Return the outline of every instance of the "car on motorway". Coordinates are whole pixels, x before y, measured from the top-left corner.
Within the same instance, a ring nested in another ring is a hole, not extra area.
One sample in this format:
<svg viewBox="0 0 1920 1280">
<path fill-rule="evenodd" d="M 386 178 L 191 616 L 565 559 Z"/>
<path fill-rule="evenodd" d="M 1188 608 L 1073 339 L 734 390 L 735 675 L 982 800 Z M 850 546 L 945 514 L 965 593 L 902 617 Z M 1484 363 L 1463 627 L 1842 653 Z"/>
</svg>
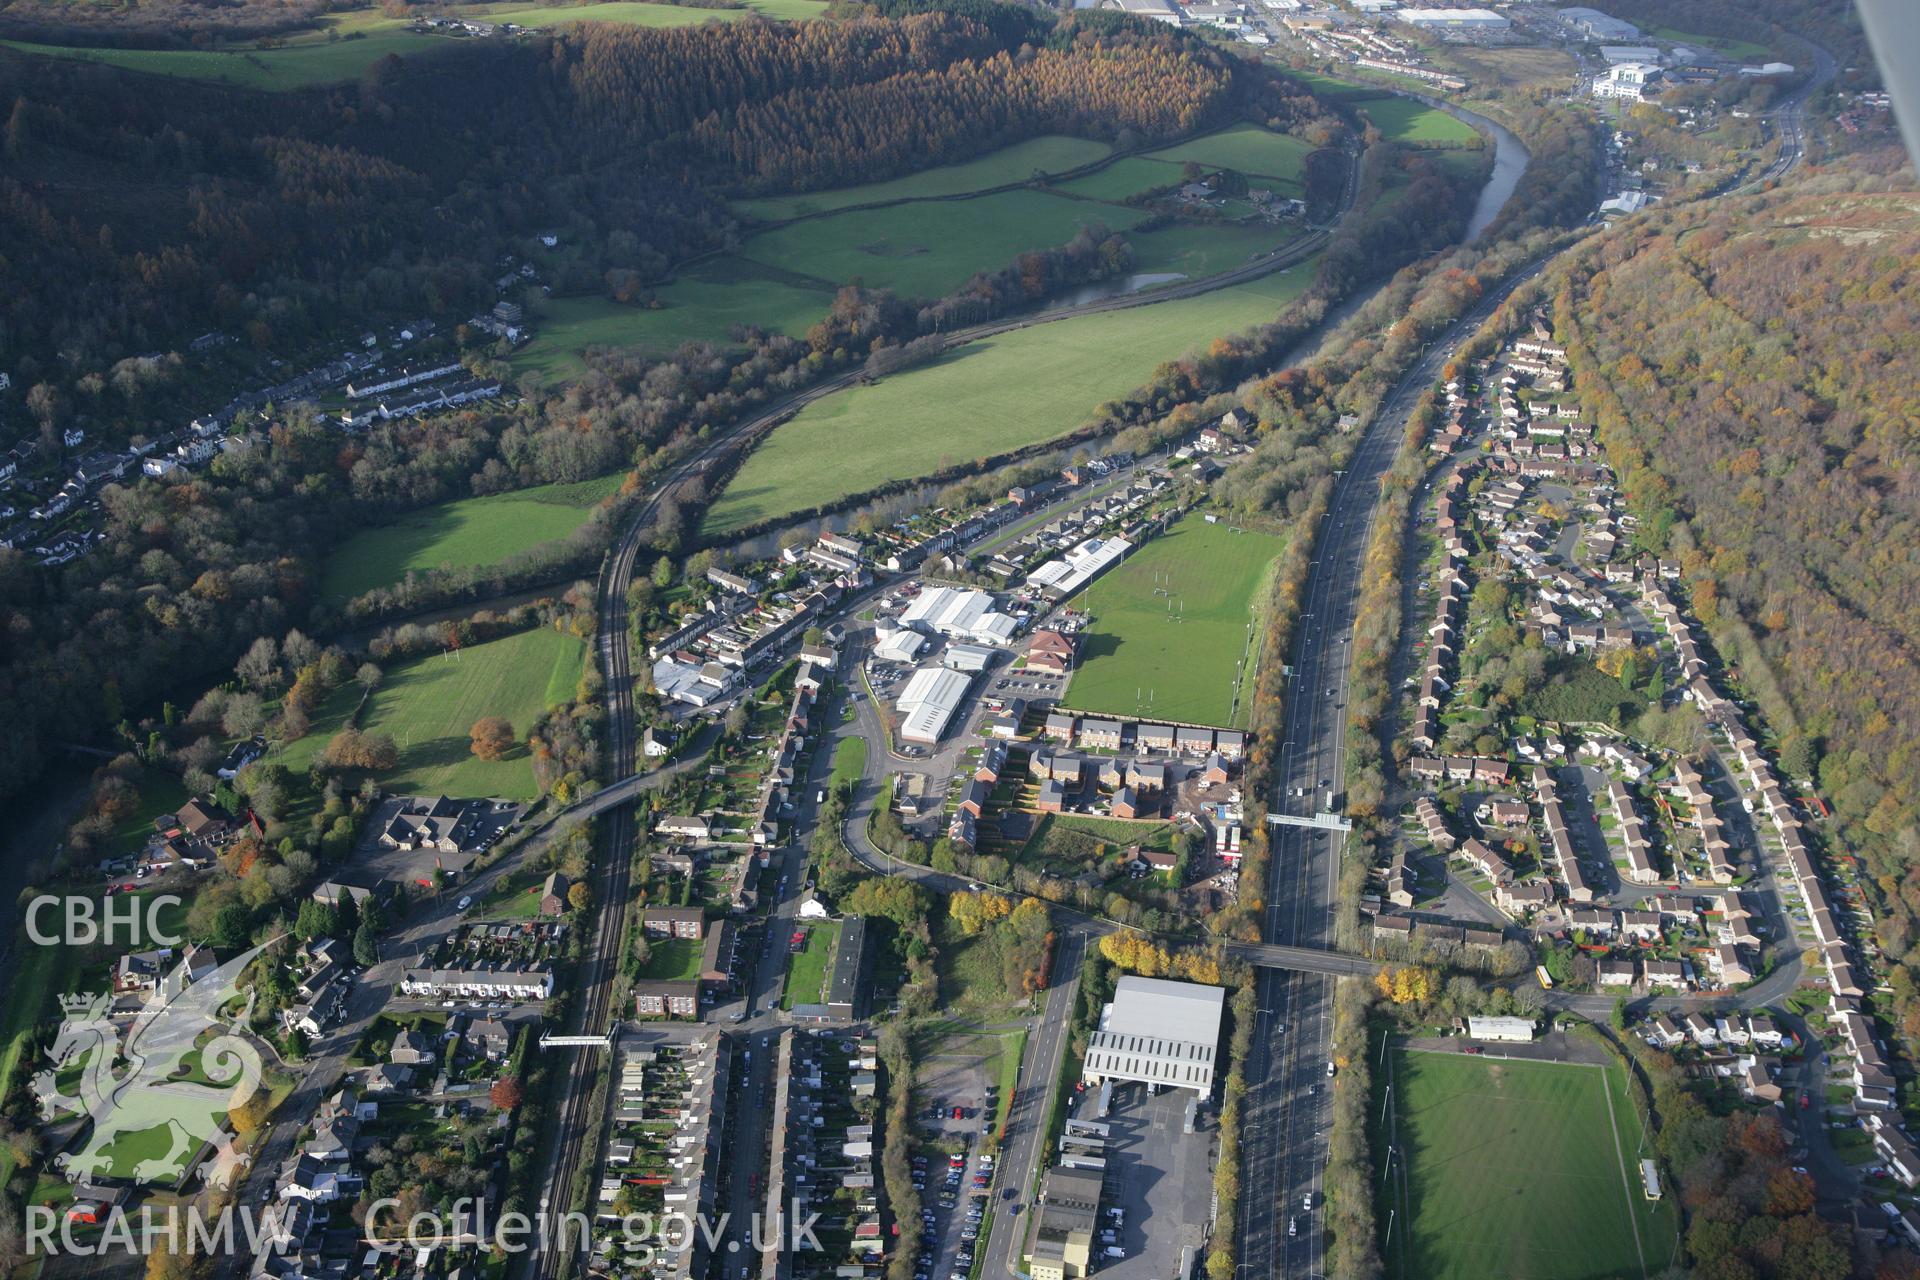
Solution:
<svg viewBox="0 0 1920 1280">
<path fill-rule="evenodd" d="M 1336 1064 L 1330 1060 L 1326 1065 L 1325 1072 L 1330 1079 L 1336 1075 Z"/>
<path fill-rule="evenodd" d="M 1295 1238 L 1298 1234 L 1298 1222 L 1297 1218 L 1290 1218 L 1288 1226 L 1288 1234 L 1289 1238 Z"/>
</svg>

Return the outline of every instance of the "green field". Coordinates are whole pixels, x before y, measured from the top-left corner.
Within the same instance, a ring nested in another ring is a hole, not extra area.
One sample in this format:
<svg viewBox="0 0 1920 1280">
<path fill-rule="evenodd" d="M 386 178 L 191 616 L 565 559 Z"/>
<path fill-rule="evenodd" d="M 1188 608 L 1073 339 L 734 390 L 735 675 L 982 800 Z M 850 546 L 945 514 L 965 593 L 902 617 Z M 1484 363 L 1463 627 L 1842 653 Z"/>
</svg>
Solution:
<svg viewBox="0 0 1920 1280">
<path fill-rule="evenodd" d="M 1272 319 L 1311 282 L 1317 260 L 1310 259 L 1283 272 L 1187 299 L 1063 320 L 1001 335 L 962 347 L 934 364 L 836 394 L 810 405 L 755 450 L 708 512 L 702 535 L 715 538 L 754 523 L 1069 433 L 1081 425 L 1100 404 L 1142 386 L 1158 366 L 1208 340 Z"/>
<path fill-rule="evenodd" d="M 536 716 L 559 700 L 551 694 L 561 688 L 570 699 L 584 668 L 587 647 L 578 639 L 544 627 L 464 649 L 452 656 L 429 655 L 391 667 L 362 717 L 360 729 L 391 736 L 399 748 L 398 766 L 378 776 L 381 784 L 391 794 L 446 795 L 463 798 L 488 797 L 532 801 L 538 795 L 525 738 Z M 328 698 L 314 715 L 309 735 L 280 749 L 273 758 L 295 772 L 305 771 L 349 717 L 362 691 L 351 684 Z M 475 721 L 490 714 L 507 718 L 521 741 L 502 761 L 484 762 L 471 754 L 469 732 Z"/>
<path fill-rule="evenodd" d="M 1385 96 L 1384 91 L 1376 86 L 1344 80 L 1319 72 L 1283 67 L 1278 67 L 1279 71 L 1286 76 L 1303 84 L 1318 96 L 1329 100 L 1352 102 Z"/>
<path fill-rule="evenodd" d="M 1242 226 L 1210 226 L 1188 223 L 1176 223 L 1151 232 L 1137 233 L 1128 238 L 1134 249 L 1134 271 L 1141 273 L 1176 273 L 1193 279 L 1236 268 L 1252 258 L 1279 249 L 1299 235 L 1298 226 L 1279 224 L 1257 224 Z"/>
<path fill-rule="evenodd" d="M 1771 54 L 1769 47 L 1745 40 L 1731 37 L 1720 37 L 1683 32 L 1667 26 L 1656 26 L 1647 29 L 1646 34 L 1654 39 L 1686 45 L 1699 49 L 1710 49 L 1735 58 L 1761 58 Z"/>
<path fill-rule="evenodd" d="M 747 324 L 798 337 L 825 315 L 832 301 L 832 289 L 751 264 L 725 258 L 699 264 L 671 282 L 655 287 L 656 308 L 622 304 L 601 296 L 555 298 L 537 306 L 534 318 L 535 338 L 510 358 L 516 374 L 551 383 L 576 376 L 586 369 L 582 355 L 590 347 L 637 348 L 665 355 L 689 340 L 729 344 L 734 325 Z"/>
<path fill-rule="evenodd" d="M 1118 232 L 1145 218 L 1144 211 L 1078 202 L 1039 191 L 1019 190 L 965 200 L 924 202 L 860 210 L 789 224 L 752 237 L 740 250 L 747 259 L 834 285 L 859 280 L 872 287 L 887 287 L 904 296 L 936 298 L 956 290 L 977 271 L 1003 268 L 1022 252 L 1064 244 L 1084 225 L 1098 222 Z"/>
<path fill-rule="evenodd" d="M 1589 1280 L 1600 1277 L 1640 1277 L 1664 1270 L 1677 1232 L 1672 1199 L 1649 1204 L 1638 1180 L 1642 1127 L 1623 1069 L 1400 1050 L 1392 1053 L 1392 1139 L 1405 1166 L 1405 1196 L 1397 1172 L 1382 1207 L 1394 1209 L 1401 1226 L 1386 1253 L 1387 1274 L 1399 1280 L 1479 1280 L 1492 1276 L 1523 1276 L 1535 1280 Z M 1383 1160 L 1379 1132 L 1386 1073 L 1375 1072 L 1376 1164 Z"/>
<path fill-rule="evenodd" d="M 1151 153 L 1149 158 L 1178 165 L 1191 161 L 1206 167 L 1231 169 L 1250 176 L 1257 175 L 1273 179 L 1297 190 L 1305 157 L 1315 148 L 1304 139 L 1246 124 Z"/>
<path fill-rule="evenodd" d="M 790 964 L 781 999 L 781 1009 L 790 1010 L 796 1005 L 815 1004 L 823 1002 L 824 983 L 839 939 L 840 925 L 837 921 L 824 921 L 807 926 L 807 938 L 805 948 L 798 954 L 790 956 Z M 772 937 L 772 945 L 786 946 L 786 940 L 783 934 Z"/>
<path fill-rule="evenodd" d="M 392 523 L 365 529 L 347 540 L 328 557 L 321 587 L 323 598 L 338 603 L 399 582 L 410 572 L 489 565 L 574 532 L 599 502 L 616 492 L 625 478 L 624 472 L 588 481 L 541 486 L 502 494 L 454 501 L 416 511 Z"/>
<path fill-rule="evenodd" d="M 283 37 L 283 48 L 242 47 L 229 50 L 122 50 L 0 41 L 16 50 L 46 56 L 95 61 L 140 72 L 227 83 L 277 92 L 354 79 L 375 62 L 391 54 L 404 57 L 436 54 L 467 45 L 468 39 L 414 33 L 407 29 L 408 21 L 371 10 L 325 17 L 322 29 Z M 692 8 L 668 4 L 613 2 L 576 6 L 475 5 L 458 9 L 461 14 L 492 22 L 513 22 L 526 26 L 550 26 L 589 21 L 656 27 L 691 25 L 710 20 L 736 20 L 755 12 L 778 18 L 796 20 L 818 16 L 826 7 L 824 0 L 747 0 L 749 8 L 725 10 Z"/>
<path fill-rule="evenodd" d="M 763 222 L 779 222 L 809 214 L 880 202 L 959 195 L 1029 181 L 1037 173 L 1060 173 L 1100 160 L 1111 152 L 1105 143 L 1051 134 L 1022 142 L 965 162 L 936 167 L 893 180 L 796 195 L 739 200 L 732 206 L 741 216 Z"/>
<path fill-rule="evenodd" d="M 1249 708 L 1235 697 L 1243 657 L 1249 671 L 1257 654 L 1259 606 L 1284 539 L 1255 531 L 1235 533 L 1225 516 L 1214 525 L 1191 513 L 1098 580 L 1073 603 L 1092 614 L 1064 703 L 1078 711 L 1157 718 L 1229 727 L 1245 725 Z"/>
<path fill-rule="evenodd" d="M 1388 97 L 1359 104 L 1358 108 L 1389 140 L 1415 146 L 1440 144 L 1469 146 L 1478 145 L 1480 137 L 1470 126 L 1443 111 L 1406 98 Z"/>
<path fill-rule="evenodd" d="M 1180 166 L 1137 156 L 1122 159 L 1097 171 L 1057 185 L 1054 190 L 1100 201 L 1122 201 L 1132 195 L 1181 182 L 1182 176 Z"/>
</svg>

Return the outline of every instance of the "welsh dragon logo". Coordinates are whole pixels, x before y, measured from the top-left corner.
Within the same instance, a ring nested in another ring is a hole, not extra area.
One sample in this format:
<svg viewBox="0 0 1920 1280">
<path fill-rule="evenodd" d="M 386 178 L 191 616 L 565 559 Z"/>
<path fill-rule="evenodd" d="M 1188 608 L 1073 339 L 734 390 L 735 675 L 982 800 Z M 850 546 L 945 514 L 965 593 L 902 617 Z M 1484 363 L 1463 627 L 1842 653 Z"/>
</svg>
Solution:
<svg viewBox="0 0 1920 1280">
<path fill-rule="evenodd" d="M 83 1146 L 57 1156 L 55 1162 L 72 1181 L 111 1177 L 145 1183 L 177 1181 L 203 1143 L 213 1144 L 202 1169 L 209 1186 L 229 1187 L 246 1162 L 221 1122 L 260 1089 L 263 1072 L 258 1049 L 242 1034 L 255 1004 L 251 987 L 231 1019 L 221 1013 L 240 999 L 239 978 L 267 943 L 220 965 L 214 972 L 188 986 L 184 960 L 128 1025 L 123 1041 L 108 1012 L 109 996 L 68 995 L 60 998 L 66 1015 L 49 1055 L 52 1066 L 36 1074 L 32 1084 L 45 1117 L 80 1116 L 92 1122 Z M 77 1097 L 64 1092 L 58 1079 L 74 1063 L 81 1065 Z"/>
</svg>

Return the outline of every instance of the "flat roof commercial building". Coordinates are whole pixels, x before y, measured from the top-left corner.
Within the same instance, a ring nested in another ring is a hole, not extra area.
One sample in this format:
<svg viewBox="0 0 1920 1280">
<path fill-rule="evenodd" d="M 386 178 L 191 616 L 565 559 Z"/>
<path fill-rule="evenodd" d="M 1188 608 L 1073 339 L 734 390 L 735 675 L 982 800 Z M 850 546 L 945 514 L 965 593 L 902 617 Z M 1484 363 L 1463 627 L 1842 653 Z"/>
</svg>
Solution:
<svg viewBox="0 0 1920 1280">
<path fill-rule="evenodd" d="M 957 588 L 935 587 L 924 590 L 900 615 L 900 624 L 911 629 L 940 634 L 951 639 L 991 645 L 1004 646 L 1011 642 L 1017 629 L 1016 619 L 995 610 L 995 598 L 984 591 Z"/>
<path fill-rule="evenodd" d="M 1642 32 L 1633 23 L 1612 17 L 1594 8 L 1582 6 L 1569 6 L 1558 9 L 1558 15 L 1595 40 L 1610 42 L 1627 42 L 1640 38 Z"/>
<path fill-rule="evenodd" d="M 902 690 L 896 705 L 903 718 L 901 736 L 906 741 L 931 744 L 943 736 L 952 717 L 963 701 L 971 682 L 971 677 L 965 673 L 942 667 L 927 667 L 916 671 Z"/>
<path fill-rule="evenodd" d="M 1399 21 L 1422 28 L 1449 29 L 1503 30 L 1511 26 L 1510 20 L 1504 16 L 1486 8 L 1403 9 L 1394 15 Z"/>
<path fill-rule="evenodd" d="M 1534 1038 L 1536 1028 L 1532 1019 L 1520 1017 L 1497 1016 L 1469 1016 L 1468 1021 L 1468 1032 L 1471 1039 L 1499 1042 L 1530 1043 Z"/>
<path fill-rule="evenodd" d="M 1044 591 L 1051 599 L 1060 600 L 1072 595 L 1105 570 L 1121 560 L 1133 547 L 1126 538 L 1113 537 L 1104 539 L 1090 539 L 1076 546 L 1063 557 L 1046 562 L 1027 577 L 1026 586 Z"/>
<path fill-rule="evenodd" d="M 1226 992 L 1221 987 L 1128 975 L 1117 981 L 1114 1001 L 1104 1007 L 1098 1029 L 1091 1036 L 1083 1068 L 1083 1080 L 1092 1085 L 1114 1080 L 1190 1089 L 1203 1097 L 1212 1093 Z"/>
<path fill-rule="evenodd" d="M 1105 1178 L 1099 1169 L 1056 1167 L 1047 1172 L 1043 1187 L 1040 1208 L 1027 1255 L 1031 1280 L 1079 1280 L 1091 1271 L 1092 1245 Z"/>
</svg>

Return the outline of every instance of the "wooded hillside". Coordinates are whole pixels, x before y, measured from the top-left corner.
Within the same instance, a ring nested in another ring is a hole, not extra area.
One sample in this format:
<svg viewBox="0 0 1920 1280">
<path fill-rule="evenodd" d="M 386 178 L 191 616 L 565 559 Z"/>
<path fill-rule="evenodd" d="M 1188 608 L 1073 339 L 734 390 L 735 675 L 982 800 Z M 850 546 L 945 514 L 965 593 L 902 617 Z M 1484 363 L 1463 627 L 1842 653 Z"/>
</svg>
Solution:
<svg viewBox="0 0 1920 1280">
<path fill-rule="evenodd" d="M 1920 337 L 1920 223 L 1908 173 L 1883 178 L 1863 166 L 1802 177 L 1780 192 L 1678 209 L 1617 235 L 1579 260 L 1558 300 L 1556 319 L 1581 372 L 1581 389 L 1641 525 L 1642 545 L 1683 561 L 1693 606 L 1782 737 L 1781 763 L 1794 778 L 1809 778 L 1841 822 L 1842 846 L 1863 853 L 1885 896 L 1877 927 L 1891 954 L 1904 959 L 1915 942 L 1920 899 L 1920 650 L 1920 389 L 1912 358 Z M 1903 964 L 1895 969 L 1895 989 L 1910 995 L 1913 979 Z M 1920 1029 L 1920 1014 L 1908 1013 L 1909 1035 Z"/>
<path fill-rule="evenodd" d="M 19 303 L 0 319 L 0 345 L 16 382 L 31 386 L 60 365 L 84 371 L 139 352 L 172 349 L 205 328 L 244 334 L 257 349 L 286 352 L 346 325 L 490 304 L 497 258 L 537 231 L 558 225 L 590 249 L 565 287 L 590 287 L 609 271 L 654 281 L 687 256 L 723 245 L 734 226 L 721 194 L 807 189 L 890 177 L 1048 132 L 1153 140 L 1245 113 L 1284 129 L 1330 120 L 1311 97 L 1179 32 L 1106 14 L 1058 21 L 1013 9 L 1017 20 L 980 21 L 950 14 L 788 24 L 753 21 L 664 30 L 589 24 L 540 41 L 461 48 L 430 60 L 384 59 L 354 85 L 267 97 L 251 92 L 0 51 L 0 100 L 6 163 L 0 170 L 0 287 Z"/>
</svg>

